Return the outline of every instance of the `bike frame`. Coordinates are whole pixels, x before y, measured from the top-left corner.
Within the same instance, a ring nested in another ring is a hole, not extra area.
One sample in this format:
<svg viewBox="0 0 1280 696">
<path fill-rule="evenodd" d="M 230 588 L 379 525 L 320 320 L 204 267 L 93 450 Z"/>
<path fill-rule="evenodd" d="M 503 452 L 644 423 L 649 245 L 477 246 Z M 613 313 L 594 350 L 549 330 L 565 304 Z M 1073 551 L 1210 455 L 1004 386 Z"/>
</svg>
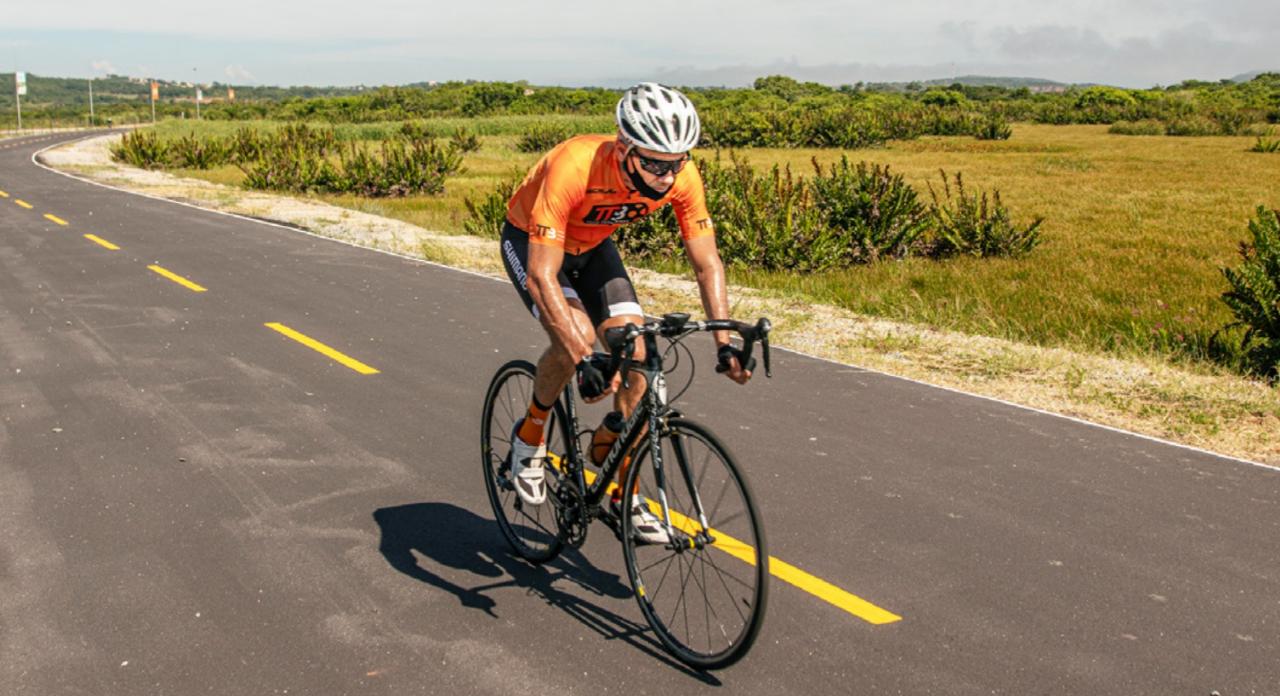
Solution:
<svg viewBox="0 0 1280 696">
<path fill-rule="evenodd" d="M 663 522 L 667 527 L 669 538 L 675 539 L 666 492 L 666 483 L 662 460 L 660 432 L 665 419 L 681 415 L 665 403 L 656 386 L 663 378 L 663 363 L 654 336 L 645 334 L 646 360 L 642 363 L 632 365 L 631 372 L 641 374 L 646 380 L 645 391 L 639 403 L 627 420 L 601 466 L 601 471 L 594 485 L 588 485 L 585 479 L 585 459 L 578 442 L 579 424 L 572 384 L 566 387 L 563 398 L 566 415 L 573 435 L 567 444 L 569 455 L 569 475 L 574 486 L 583 493 L 584 504 L 592 510 L 600 503 L 621 466 L 627 452 L 631 451 L 642 437 L 648 437 Z M 698 536 L 705 537 L 708 525 L 704 510 L 684 457 L 683 444 L 673 438 L 673 447 L 703 530 Z M 699 539 L 703 543 L 708 543 L 710 539 Z M 647 430 L 639 425 L 643 423 L 647 424 Z M 624 487 L 626 481 L 617 484 Z"/>
</svg>

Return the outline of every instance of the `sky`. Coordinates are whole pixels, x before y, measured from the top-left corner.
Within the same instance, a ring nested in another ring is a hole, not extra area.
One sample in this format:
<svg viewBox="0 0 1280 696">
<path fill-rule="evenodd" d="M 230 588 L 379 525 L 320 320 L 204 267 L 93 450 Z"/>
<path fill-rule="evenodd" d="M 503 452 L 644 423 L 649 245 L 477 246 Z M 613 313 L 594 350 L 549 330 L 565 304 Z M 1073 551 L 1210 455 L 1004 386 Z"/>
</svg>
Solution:
<svg viewBox="0 0 1280 696">
<path fill-rule="evenodd" d="M 180 5 L 169 0 L 123 0 L 113 3 L 78 0 L 42 0 L 8 12 L 0 26 L 0 71 L 20 70 L 48 76 L 81 77 L 111 73 L 199 82 L 270 85 L 373 85 L 446 80 L 525 80 L 537 84 L 620 86 L 648 79 L 683 85 L 745 85 L 758 75 L 781 74 L 833 84 L 942 78 L 975 74 L 1145 87 L 1196 79 L 1216 80 L 1255 70 L 1279 70 L 1280 13 L 1274 0 L 940 0 L 735 0 L 647 0 L 643 3 L 489 0 L 444 3 L 427 0 L 308 0 L 224 0 Z"/>
</svg>

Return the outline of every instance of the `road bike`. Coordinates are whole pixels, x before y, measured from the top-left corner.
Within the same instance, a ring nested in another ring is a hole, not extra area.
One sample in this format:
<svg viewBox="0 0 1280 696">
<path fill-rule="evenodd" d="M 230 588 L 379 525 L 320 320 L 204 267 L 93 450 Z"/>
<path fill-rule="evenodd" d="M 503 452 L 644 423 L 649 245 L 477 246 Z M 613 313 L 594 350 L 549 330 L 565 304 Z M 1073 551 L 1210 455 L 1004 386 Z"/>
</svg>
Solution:
<svg viewBox="0 0 1280 696">
<path fill-rule="evenodd" d="M 626 388 L 637 373 L 644 378 L 644 393 L 604 460 L 597 467 L 586 454 L 593 429 L 580 430 L 572 383 L 554 404 L 547 425 L 547 503 L 535 506 L 525 504 L 514 489 L 508 458 L 514 426 L 524 414 L 533 392 L 535 365 L 523 360 L 507 362 L 493 376 L 484 402 L 481 430 L 482 460 L 487 491 L 501 532 L 518 555 L 534 564 L 554 559 L 566 545 L 580 548 L 594 519 L 605 521 L 622 543 L 628 576 L 643 615 L 665 648 L 685 664 L 701 669 L 717 669 L 733 664 L 747 653 L 761 628 L 768 597 L 769 559 L 762 522 L 747 481 L 724 443 L 705 427 L 685 417 L 671 405 L 693 382 L 692 368 L 685 388 L 668 400 L 666 376 L 680 360 L 680 348 L 693 359 L 683 339 L 702 331 L 735 331 L 744 339 L 740 363 L 747 369 L 754 367 L 753 348 L 759 342 L 767 376 L 771 376 L 768 320 L 762 318 L 755 325 L 731 320 L 690 321 L 687 314 L 673 313 L 640 326 L 632 324 L 607 330 L 604 338 L 610 353 L 594 355 L 610 378 L 620 369 Z M 614 477 L 627 460 L 620 510 L 629 511 L 638 503 L 646 506 L 667 530 L 669 544 L 646 544 L 633 533 L 631 514 L 620 514 L 600 502 L 617 489 Z M 644 340 L 645 360 L 633 360 L 637 340 Z M 668 342 L 663 352 L 657 349 L 659 336 Z"/>
</svg>

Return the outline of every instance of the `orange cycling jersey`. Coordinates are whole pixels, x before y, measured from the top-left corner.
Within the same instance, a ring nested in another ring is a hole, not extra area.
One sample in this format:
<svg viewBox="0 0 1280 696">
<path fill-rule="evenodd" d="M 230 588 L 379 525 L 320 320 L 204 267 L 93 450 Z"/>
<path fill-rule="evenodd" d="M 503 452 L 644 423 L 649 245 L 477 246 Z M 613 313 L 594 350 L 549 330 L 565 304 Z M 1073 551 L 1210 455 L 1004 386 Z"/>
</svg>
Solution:
<svg viewBox="0 0 1280 696">
<path fill-rule="evenodd" d="M 652 200 L 630 190 L 625 183 L 616 157 L 617 138 L 610 135 L 586 135 L 570 138 L 547 153 L 530 172 L 508 203 L 508 219 L 513 225 L 529 234 L 530 243 L 560 245 L 567 253 L 578 255 L 590 250 L 612 234 L 618 227 L 649 215 L 668 203 L 672 204 L 684 239 L 713 234 L 714 230 L 706 207 L 704 186 L 700 173 L 692 162 L 687 164 L 661 199 Z"/>
</svg>

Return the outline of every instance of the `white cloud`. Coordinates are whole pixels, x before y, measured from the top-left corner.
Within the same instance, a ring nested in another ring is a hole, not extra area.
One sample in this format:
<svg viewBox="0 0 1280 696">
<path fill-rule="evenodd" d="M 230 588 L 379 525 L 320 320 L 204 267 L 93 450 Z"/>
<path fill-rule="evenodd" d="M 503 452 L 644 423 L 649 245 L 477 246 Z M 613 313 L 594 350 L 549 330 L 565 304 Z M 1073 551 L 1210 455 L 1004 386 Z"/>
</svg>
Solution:
<svg viewBox="0 0 1280 696">
<path fill-rule="evenodd" d="M 225 66 L 224 72 L 227 77 L 233 81 L 240 82 L 255 82 L 256 80 L 253 74 L 242 65 L 235 64 Z"/>
<path fill-rule="evenodd" d="M 96 72 L 111 74 L 119 74 L 119 72 L 110 61 L 104 59 L 102 60 L 96 60 L 91 63 L 92 69 Z"/>
</svg>

